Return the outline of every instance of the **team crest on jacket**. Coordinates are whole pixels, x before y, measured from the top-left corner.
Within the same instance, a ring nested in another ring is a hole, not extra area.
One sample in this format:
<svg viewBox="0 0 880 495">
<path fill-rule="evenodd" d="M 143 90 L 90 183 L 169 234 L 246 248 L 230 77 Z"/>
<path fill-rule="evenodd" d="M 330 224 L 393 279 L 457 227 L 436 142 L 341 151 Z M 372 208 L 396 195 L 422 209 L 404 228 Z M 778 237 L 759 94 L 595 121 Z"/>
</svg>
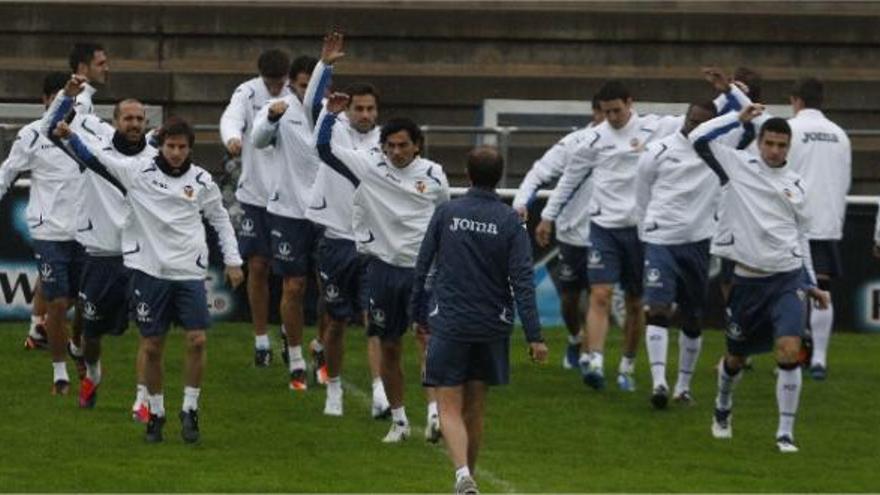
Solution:
<svg viewBox="0 0 880 495">
<path fill-rule="evenodd" d="M 193 197 L 194 191 L 193 187 L 191 185 L 188 185 L 184 186 L 183 191 L 187 198 L 191 199 Z"/>
<path fill-rule="evenodd" d="M 639 147 L 640 143 L 639 139 L 637 138 L 632 138 L 630 142 L 630 144 L 633 149 L 637 149 Z"/>
<path fill-rule="evenodd" d="M 425 193 L 427 187 L 424 181 L 420 180 L 419 180 L 415 182 L 415 186 L 416 190 L 420 193 Z"/>
<path fill-rule="evenodd" d="M 790 200 L 793 198 L 793 194 L 791 190 L 787 188 L 784 188 L 783 191 L 784 195 Z"/>
</svg>

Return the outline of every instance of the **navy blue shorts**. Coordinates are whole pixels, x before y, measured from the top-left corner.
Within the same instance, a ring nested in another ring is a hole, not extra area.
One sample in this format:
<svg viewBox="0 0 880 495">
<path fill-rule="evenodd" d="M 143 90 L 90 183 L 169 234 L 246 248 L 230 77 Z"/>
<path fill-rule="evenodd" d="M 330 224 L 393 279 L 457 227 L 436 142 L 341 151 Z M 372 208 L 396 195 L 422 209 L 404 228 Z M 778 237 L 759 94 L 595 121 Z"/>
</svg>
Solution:
<svg viewBox="0 0 880 495">
<path fill-rule="evenodd" d="M 271 230 L 272 268 L 273 272 L 284 277 L 302 277 L 307 275 L 311 266 L 314 247 L 317 238 L 315 225 L 306 219 L 291 218 L 269 214 L 271 218 Z"/>
<path fill-rule="evenodd" d="M 318 254 L 318 269 L 322 284 L 324 307 L 328 315 L 333 319 L 339 321 L 347 321 L 355 316 L 361 304 L 362 280 L 362 274 L 363 266 L 354 241 L 323 237 L 319 243 Z"/>
<path fill-rule="evenodd" d="M 366 282 L 368 302 L 368 335 L 377 336 L 384 340 L 399 340 L 409 327 L 411 319 L 409 308 L 414 279 L 414 268 L 397 267 L 386 263 L 376 258 L 371 258 L 367 266 L 366 275 Z"/>
<path fill-rule="evenodd" d="M 167 280 L 157 278 L 137 270 L 132 270 L 132 288 L 131 303 L 134 315 L 142 336 L 147 337 L 161 336 L 167 333 L 172 323 L 176 324 L 186 330 L 206 330 L 210 325 L 210 318 L 207 301 L 207 294 L 204 280 Z"/>
<path fill-rule="evenodd" d="M 81 245 L 75 241 L 47 241 L 34 239 L 33 247 L 39 273 L 42 293 L 46 300 L 50 301 L 62 297 L 73 299 L 77 297 L 84 262 L 86 257 L 85 252 Z"/>
<path fill-rule="evenodd" d="M 492 386 L 509 384 L 509 339 L 494 340 L 487 342 L 465 342 L 452 340 L 432 335 L 428 342 L 425 373 L 422 385 L 432 387 L 457 386 L 470 381 L 480 381 Z"/>
<path fill-rule="evenodd" d="M 720 257 L 721 265 L 720 269 L 719 278 L 720 283 L 725 284 L 730 284 L 733 282 L 735 263 L 732 259 Z"/>
<path fill-rule="evenodd" d="M 839 277 L 843 274 L 841 254 L 839 248 L 839 241 L 833 240 L 811 240 L 809 243 L 814 270 L 817 275 L 826 275 L 830 278 L 835 278 Z"/>
<path fill-rule="evenodd" d="M 84 265 L 79 296 L 82 309 L 85 336 L 89 338 L 96 338 L 105 334 L 120 335 L 127 329 L 129 312 L 130 307 L 129 302 L 131 271 L 125 267 L 121 256 L 88 256 Z"/>
<path fill-rule="evenodd" d="M 709 250 L 710 244 L 709 240 L 677 245 L 661 245 L 645 243 L 644 293 L 643 298 L 644 305 L 670 305 L 676 302 L 680 314 L 686 318 L 702 318 L 707 303 L 709 262 L 710 258 Z"/>
<path fill-rule="evenodd" d="M 787 336 L 802 337 L 806 323 L 806 285 L 803 268 L 760 278 L 751 278 L 734 275 L 728 310 L 729 321 L 726 336 L 728 352 L 733 355 L 744 356 L 772 351 L 776 339 Z"/>
<path fill-rule="evenodd" d="M 588 247 L 577 246 L 561 242 L 557 242 L 559 251 L 558 260 L 556 267 L 556 272 L 559 288 L 563 291 L 579 291 L 588 287 L 587 265 Z"/>
<path fill-rule="evenodd" d="M 253 256 L 263 257 L 269 259 L 272 255 L 272 249 L 270 233 L 271 228 L 269 215 L 265 208 L 244 203 L 240 203 L 244 213 L 241 219 L 237 234 L 239 250 L 242 258 L 247 259 Z"/>
<path fill-rule="evenodd" d="M 644 258 L 643 245 L 638 236 L 637 227 L 631 227 L 608 229 L 591 222 L 590 238 L 591 242 L 588 259 L 588 276 L 590 285 L 611 284 L 619 283 L 627 294 L 633 296 L 640 296 L 642 292 L 642 278 Z"/>
</svg>

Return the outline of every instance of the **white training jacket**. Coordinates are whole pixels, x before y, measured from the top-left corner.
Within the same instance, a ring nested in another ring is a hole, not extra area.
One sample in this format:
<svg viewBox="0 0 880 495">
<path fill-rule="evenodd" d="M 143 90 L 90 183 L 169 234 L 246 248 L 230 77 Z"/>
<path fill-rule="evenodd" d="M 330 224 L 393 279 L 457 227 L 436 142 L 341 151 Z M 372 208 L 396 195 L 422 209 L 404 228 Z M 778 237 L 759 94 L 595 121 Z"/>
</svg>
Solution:
<svg viewBox="0 0 880 495">
<path fill-rule="evenodd" d="M 703 123 L 690 133 L 689 139 L 697 152 L 721 179 L 723 193 L 727 202 L 726 213 L 729 230 L 727 238 L 715 238 L 711 248 L 712 254 L 731 259 L 747 267 L 769 273 L 789 272 L 805 266 L 813 283 L 815 279 L 806 233 L 807 226 L 806 207 L 807 196 L 803 186 L 803 179 L 788 165 L 777 168 L 770 167 L 759 156 L 747 150 L 736 150 L 717 139 L 740 126 L 737 112 L 731 112 Z"/>
<path fill-rule="evenodd" d="M 644 213 L 640 225 L 640 237 L 643 242 L 662 245 L 672 245 L 696 242 L 711 238 L 714 234 L 716 225 L 715 216 L 720 190 L 718 178 L 695 151 L 687 137 L 680 131 L 648 145 L 639 160 L 639 172 L 637 177 L 636 194 L 639 210 Z"/>
<path fill-rule="evenodd" d="M 239 202 L 265 208 L 278 179 L 277 151 L 271 144 L 263 148 L 255 148 L 252 136 L 255 116 L 269 100 L 290 95 L 290 90 L 286 85 L 277 97 L 271 95 L 261 77 L 256 77 L 239 85 L 232 95 L 229 102 L 220 119 L 220 134 L 224 147 L 230 139 L 236 138 L 241 141 L 241 159 L 242 169 L 235 195 Z"/>
<path fill-rule="evenodd" d="M 26 213 L 26 220 L 32 239 L 48 241 L 72 241 L 76 238 L 77 212 L 82 196 L 83 178 L 77 163 L 41 132 L 43 123 L 42 119 L 33 122 L 20 129 L 7 157 L 0 168 L 0 199 L 10 189 L 18 176 L 25 171 L 31 171 L 31 182 Z"/>
<path fill-rule="evenodd" d="M 320 112 L 320 99 L 307 93 L 302 103 L 293 93 L 280 99 L 288 103 L 288 108 L 282 116 L 274 122 L 268 118 L 268 107 L 277 99 L 268 101 L 257 114 L 254 121 L 253 140 L 255 147 L 262 149 L 274 144 L 277 154 L 272 164 L 278 171 L 274 184 L 270 191 L 267 209 L 270 213 L 289 218 L 305 219 L 310 200 L 310 192 L 321 162 L 314 147 L 314 123 L 317 117 L 315 112 Z M 319 104 L 315 105 L 316 98 Z"/>
<path fill-rule="evenodd" d="M 86 162 L 93 158 L 126 188 L 128 201 L 131 207 L 131 219 L 123 234 L 123 255 L 125 266 L 164 280 L 205 280 L 209 254 L 202 217 L 216 230 L 226 266 L 241 266 L 236 237 L 227 212 L 222 204 L 221 193 L 208 172 L 193 163 L 180 177 L 173 177 L 162 172 L 156 164 L 158 158 L 120 159 L 109 151 L 84 142 L 75 135 L 69 141 L 76 154 Z"/>
<path fill-rule="evenodd" d="M 587 175 L 593 170 L 593 192 L 590 204 L 590 220 L 605 228 L 619 228 L 637 226 L 640 218 L 635 195 L 635 181 L 638 170 L 638 159 L 646 145 L 679 130 L 684 122 L 683 116 L 637 115 L 634 110 L 629 122 L 622 129 L 614 129 L 607 121 L 589 130 L 588 136 L 574 151 L 571 163 L 566 169 L 556 188 L 563 197 L 571 196 Z"/>
<path fill-rule="evenodd" d="M 437 205 L 449 200 L 450 196 L 448 180 L 440 165 L 418 156 L 404 168 L 396 168 L 382 152 L 374 148 L 367 150 L 354 150 L 334 142 L 336 135 L 333 130 L 337 115 L 324 111 L 318 121 L 316 146 L 323 162 L 350 181 L 355 188 L 353 215 L 352 221 L 359 252 L 374 256 L 393 266 L 411 268 L 415 266 L 421 244 L 431 218 Z"/>
<path fill-rule="evenodd" d="M 109 177 L 101 177 L 93 170 L 84 170 L 82 198 L 77 214 L 76 241 L 82 245 L 89 254 L 99 256 L 122 256 L 122 232 L 129 219 L 129 206 L 125 199 L 125 188 L 118 182 Z M 69 127 L 84 141 L 89 142 L 92 146 L 104 149 L 110 154 L 122 161 L 127 159 L 152 158 L 157 154 L 157 150 L 145 142 L 145 146 L 141 152 L 132 156 L 121 153 L 113 146 L 114 128 L 93 114 L 81 114 L 77 112 Z M 59 92 L 44 117 L 43 132 L 48 132 L 49 128 L 62 119 L 71 106 L 70 98 Z"/>
<path fill-rule="evenodd" d="M 804 108 L 788 121 L 792 131 L 792 136 L 788 159 L 793 169 L 803 177 L 807 196 L 807 216 L 810 220 L 807 236 L 810 239 L 837 240 L 842 239 L 846 208 L 846 197 L 851 184 L 851 163 L 852 157 L 851 144 L 846 132 L 828 118 L 818 109 Z"/>
<path fill-rule="evenodd" d="M 590 179 L 592 174 L 588 173 L 572 195 L 564 196 L 554 188 L 541 214 L 542 219 L 555 222 L 556 239 L 561 242 L 582 247 L 589 246 L 589 203 L 592 192 L 592 183 Z M 542 157 L 534 163 L 518 189 L 513 204 L 514 208 L 525 207 L 534 199 L 536 191 L 543 185 L 547 184 L 560 177 L 571 161 L 573 152 L 588 135 L 588 130 L 595 126 L 591 123 L 588 127 L 569 133 L 544 153 Z"/>
<path fill-rule="evenodd" d="M 324 227 L 324 237 L 354 241 L 355 237 L 352 225 L 354 186 L 350 181 L 329 167 L 320 166 L 310 193 L 311 201 L 306 213 L 307 219 Z M 332 139 L 335 145 L 354 150 L 362 150 L 379 149 L 380 135 L 381 131 L 378 126 L 366 133 L 362 133 L 353 127 L 344 113 L 337 115 L 338 124 L 334 126 Z M 319 62 L 312 74 L 306 94 L 318 96 L 323 95 L 332 75 L 332 67 Z M 318 100 L 313 100 L 314 107 L 323 107 Z"/>
</svg>

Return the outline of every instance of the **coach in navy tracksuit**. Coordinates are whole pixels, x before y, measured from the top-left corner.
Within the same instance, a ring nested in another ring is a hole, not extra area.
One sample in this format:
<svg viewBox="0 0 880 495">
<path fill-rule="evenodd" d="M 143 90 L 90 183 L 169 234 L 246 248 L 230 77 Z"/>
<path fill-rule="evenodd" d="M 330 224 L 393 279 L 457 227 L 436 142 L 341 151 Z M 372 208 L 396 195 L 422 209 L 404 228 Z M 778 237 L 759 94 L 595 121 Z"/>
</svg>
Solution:
<svg viewBox="0 0 880 495">
<path fill-rule="evenodd" d="M 467 172 L 472 186 L 465 196 L 438 206 L 431 220 L 419 253 L 412 299 L 412 312 L 416 324 L 429 327 L 430 332 L 424 381 L 426 386 L 436 387 L 439 404 L 441 429 L 456 468 L 457 494 L 474 483 L 469 474 L 473 471 L 482 433 L 483 402 L 488 386 L 509 383 L 509 340 L 514 320 L 514 299 L 534 359 L 544 361 L 548 350 L 543 342 L 536 306 L 530 240 L 516 212 L 500 200 L 494 189 L 503 172 L 503 159 L 493 147 L 479 147 L 468 153 Z M 436 267 L 430 301 L 425 290 L 425 282 L 432 265 Z"/>
</svg>

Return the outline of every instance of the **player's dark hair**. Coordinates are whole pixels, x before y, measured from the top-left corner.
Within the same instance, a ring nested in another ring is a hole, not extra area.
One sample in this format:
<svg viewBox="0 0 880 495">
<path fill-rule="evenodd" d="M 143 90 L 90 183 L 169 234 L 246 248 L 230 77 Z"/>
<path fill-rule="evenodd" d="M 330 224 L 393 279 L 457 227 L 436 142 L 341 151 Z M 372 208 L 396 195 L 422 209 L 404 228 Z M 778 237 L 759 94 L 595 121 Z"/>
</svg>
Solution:
<svg viewBox="0 0 880 495">
<path fill-rule="evenodd" d="M 298 74 L 303 73 L 310 75 L 313 71 L 318 62 L 317 58 L 310 56 L 303 55 L 294 59 L 290 67 L 289 76 L 293 80 Z"/>
<path fill-rule="evenodd" d="M 779 117 L 775 117 L 767 120 L 761 127 L 758 136 L 759 140 L 763 138 L 765 132 L 770 132 L 788 135 L 790 139 L 792 133 L 789 125 L 786 119 Z"/>
<path fill-rule="evenodd" d="M 372 95 L 374 98 L 378 108 L 380 101 L 380 96 L 376 87 L 370 83 L 362 82 L 356 82 L 348 85 L 343 91 L 344 93 L 349 95 L 350 97 L 368 95 Z"/>
<path fill-rule="evenodd" d="M 70 78 L 69 74 L 58 72 L 53 72 L 46 75 L 43 80 L 42 95 L 48 97 L 53 95 L 58 91 L 64 88 L 67 82 Z"/>
<path fill-rule="evenodd" d="M 408 118 L 393 118 L 383 125 L 380 132 L 380 143 L 385 144 L 387 140 L 388 136 L 402 131 L 406 131 L 413 142 L 421 148 L 423 140 L 423 136 L 421 130 L 417 124 Z"/>
<path fill-rule="evenodd" d="M 817 79 L 812 77 L 805 77 L 796 81 L 791 92 L 791 96 L 799 98 L 804 102 L 805 107 L 810 108 L 820 109 L 823 103 L 824 89 L 823 83 Z"/>
<path fill-rule="evenodd" d="M 762 77 L 758 72 L 746 67 L 739 67 L 734 72 L 734 80 L 744 82 L 748 87 L 748 97 L 754 102 L 760 102 L 761 100 Z"/>
<path fill-rule="evenodd" d="M 598 94 L 596 94 L 592 97 L 591 102 L 591 106 L 592 110 L 596 111 L 601 109 L 599 108 L 601 108 L 599 103 Z"/>
<path fill-rule="evenodd" d="M 503 158 L 497 149 L 491 146 L 480 146 L 473 149 L 468 153 L 466 166 L 467 174 L 473 186 L 486 189 L 494 189 L 502 177 L 504 168 L 504 162 Z"/>
<path fill-rule="evenodd" d="M 713 101 L 701 101 L 699 102 L 693 102 L 689 105 L 692 107 L 700 108 L 709 112 L 713 119 L 717 114 L 717 109 Z"/>
<path fill-rule="evenodd" d="M 594 98 L 601 102 L 606 102 L 619 99 L 625 102 L 631 99 L 631 95 L 628 89 L 622 82 L 615 80 L 611 80 L 604 83 Z"/>
<path fill-rule="evenodd" d="M 156 137 L 157 141 L 160 145 L 164 144 L 166 138 L 174 136 L 185 136 L 191 148 L 194 144 L 195 140 L 195 134 L 191 125 L 182 118 L 175 116 L 170 116 L 163 124 L 160 129 L 156 131 Z"/>
<path fill-rule="evenodd" d="M 75 43 L 69 55 L 69 65 L 73 73 L 76 73 L 80 62 L 87 65 L 93 60 L 96 51 L 104 51 L 104 47 L 102 45 L 95 43 Z"/>
<path fill-rule="evenodd" d="M 290 57 L 280 49 L 269 49 L 260 54 L 257 64 L 260 75 L 269 78 L 280 78 L 286 76 L 289 70 L 291 65 Z"/>
</svg>

